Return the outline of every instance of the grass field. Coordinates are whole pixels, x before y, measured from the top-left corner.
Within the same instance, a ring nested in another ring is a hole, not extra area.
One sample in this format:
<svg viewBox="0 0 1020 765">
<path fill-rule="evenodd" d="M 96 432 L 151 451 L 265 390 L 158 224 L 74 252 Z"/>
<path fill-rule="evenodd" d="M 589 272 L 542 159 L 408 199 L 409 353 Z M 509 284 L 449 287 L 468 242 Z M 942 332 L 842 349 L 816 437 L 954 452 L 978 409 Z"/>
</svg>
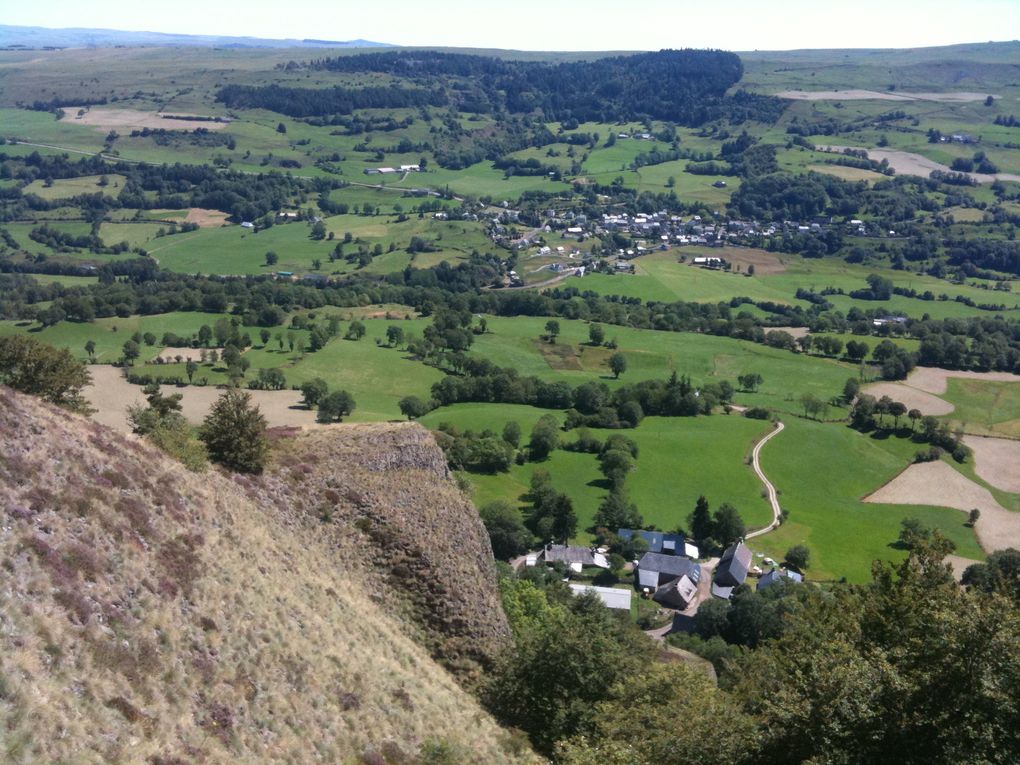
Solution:
<svg viewBox="0 0 1020 765">
<path fill-rule="evenodd" d="M 1020 438 L 1020 384 L 1015 383 L 956 378 L 948 378 L 947 391 L 941 397 L 951 402 L 957 409 L 945 419 L 963 428 L 966 432 L 984 435 Z"/>
<path fill-rule="evenodd" d="M 697 418 L 646 418 L 638 428 L 621 432 L 640 446 L 636 467 L 627 480 L 628 495 L 637 505 L 646 523 L 668 530 L 685 525 L 699 495 L 704 494 L 714 506 L 728 501 L 737 507 L 750 527 L 766 525 L 772 515 L 761 493 L 762 487 L 745 461 L 754 440 L 769 429 L 769 424 L 736 416 L 717 415 Z M 587 541 L 597 507 L 608 491 L 594 455 L 557 450 L 546 462 L 514 465 L 509 473 L 490 475 L 468 474 L 477 506 L 499 499 L 515 502 L 525 493 L 535 470 L 548 470 L 557 489 L 571 496 L 579 520 L 577 541 Z M 520 424 L 524 443 L 537 420 L 549 411 L 525 406 L 482 404 L 461 404 L 435 410 L 419 421 L 432 429 L 446 422 L 464 430 L 491 430 L 498 435 L 509 420 Z M 577 437 L 570 432 L 561 434 L 562 442 L 570 443 Z M 593 435 L 604 440 L 612 431 L 592 430 Z"/>
<path fill-rule="evenodd" d="M 577 385 L 596 376 L 611 387 L 646 379 L 663 379 L 673 371 L 690 375 L 695 384 L 717 380 L 728 380 L 735 385 L 737 376 L 749 372 L 761 373 L 765 381 L 756 395 L 738 394 L 737 402 L 769 403 L 778 409 L 794 407 L 793 397 L 807 390 L 826 400 L 841 391 L 846 378 L 858 374 L 856 366 L 820 357 L 810 357 L 735 339 L 698 334 L 635 329 L 606 325 L 606 337 L 617 341 L 619 350 L 628 360 L 628 371 L 618 380 L 614 380 L 607 367 L 609 349 L 588 347 L 588 323 L 560 319 L 561 333 L 554 346 L 538 339 L 544 332 L 545 318 L 516 317 L 512 319 L 493 317 L 487 320 L 491 332 L 477 338 L 471 352 L 488 358 L 500 366 L 512 366 L 522 374 L 533 374 L 547 380 L 564 380 Z"/>
<path fill-rule="evenodd" d="M 919 318 L 926 313 L 933 318 L 954 318 L 974 315 L 976 310 L 954 300 L 959 295 L 979 303 L 1004 303 L 1010 311 L 1020 309 L 1020 299 L 1013 293 L 993 292 L 968 285 L 959 285 L 925 275 L 877 266 L 855 265 L 829 259 L 807 259 L 785 254 L 775 254 L 741 248 L 715 248 L 687 247 L 677 251 L 658 252 L 643 256 L 634 261 L 636 273 L 632 275 L 591 274 L 584 277 L 579 287 L 607 295 L 618 295 L 663 301 L 724 302 L 735 296 L 746 296 L 758 301 L 770 301 L 807 307 L 809 303 L 796 299 L 796 290 L 801 287 L 818 291 L 831 287 L 848 292 L 866 287 L 867 275 L 876 273 L 891 280 L 894 286 L 913 289 L 921 293 L 929 289 L 936 297 L 945 294 L 948 299 L 925 300 L 894 295 L 889 301 L 866 301 L 835 294 L 826 297 L 836 308 L 845 312 L 855 307 L 865 310 L 879 309 L 902 313 Z M 748 253 L 760 253 L 779 264 L 779 273 L 756 274 L 748 278 L 745 268 L 740 272 L 727 272 L 694 267 L 677 259 L 684 255 L 689 261 L 700 254 L 737 259 Z M 1020 287 L 1020 281 L 1014 280 L 1014 285 Z"/>
<path fill-rule="evenodd" d="M 906 554 L 892 546 L 898 538 L 901 519 L 915 517 L 930 526 L 938 527 L 956 543 L 958 555 L 979 559 L 984 557 L 971 530 L 965 526 L 966 514 L 950 509 L 862 503 L 860 499 L 890 480 L 910 463 L 919 446 L 905 438 L 876 439 L 859 433 L 841 424 L 822 424 L 796 418 L 785 418 L 787 429 L 762 450 L 761 466 L 779 490 L 781 506 L 789 512 L 789 519 L 776 531 L 754 540 L 752 546 L 779 560 L 791 545 L 805 543 L 812 552 L 811 578 L 846 578 L 852 581 L 868 581 L 872 560 L 898 560 Z"/>
</svg>

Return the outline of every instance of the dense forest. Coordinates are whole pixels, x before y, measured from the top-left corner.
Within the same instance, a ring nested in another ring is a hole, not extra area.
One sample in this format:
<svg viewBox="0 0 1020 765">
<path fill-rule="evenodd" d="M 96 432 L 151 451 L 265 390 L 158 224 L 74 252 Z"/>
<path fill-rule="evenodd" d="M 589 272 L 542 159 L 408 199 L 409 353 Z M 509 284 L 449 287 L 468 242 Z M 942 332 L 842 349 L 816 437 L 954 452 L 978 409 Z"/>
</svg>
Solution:
<svg viewBox="0 0 1020 765">
<path fill-rule="evenodd" d="M 657 52 L 559 64 L 505 60 L 473 55 L 420 51 L 398 51 L 319 59 L 306 64 L 310 69 L 349 73 L 382 73 L 418 81 L 426 93 L 439 95 L 433 88 L 443 88 L 446 95 L 460 110 L 481 113 L 526 113 L 540 111 L 548 121 L 613 121 L 646 117 L 672 121 L 685 126 L 698 126 L 723 117 L 736 124 L 751 119 L 774 121 L 785 107 L 780 99 L 741 92 L 727 98 L 725 91 L 741 79 L 743 67 L 737 54 L 714 50 L 665 50 Z M 219 98 L 231 106 L 264 107 L 293 116 L 308 116 L 343 112 L 351 91 L 324 99 L 322 90 L 227 86 L 219 91 Z M 452 84 L 451 78 L 462 78 L 467 82 Z M 373 92 L 386 89 L 368 88 Z"/>
<path fill-rule="evenodd" d="M 447 104 L 447 97 L 442 90 L 387 87 L 346 88 L 338 86 L 326 89 L 285 87 L 274 84 L 266 86 L 249 86 L 232 84 L 222 87 L 217 94 L 217 99 L 232 109 L 263 108 L 293 117 L 305 117 L 331 115 L 349 115 L 358 109 L 390 109 L 425 106 L 442 106 Z"/>
</svg>

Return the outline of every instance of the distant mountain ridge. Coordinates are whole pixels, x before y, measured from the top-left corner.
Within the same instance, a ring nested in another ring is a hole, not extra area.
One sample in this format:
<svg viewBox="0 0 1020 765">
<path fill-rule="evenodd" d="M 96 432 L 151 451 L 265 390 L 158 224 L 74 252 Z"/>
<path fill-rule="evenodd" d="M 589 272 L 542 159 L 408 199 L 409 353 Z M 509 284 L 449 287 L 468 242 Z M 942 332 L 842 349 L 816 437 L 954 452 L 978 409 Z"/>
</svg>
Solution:
<svg viewBox="0 0 1020 765">
<path fill-rule="evenodd" d="M 198 35 L 85 28 L 54 29 L 42 27 L 0 25 L 0 48 L 42 48 L 136 46 L 185 46 L 251 48 L 359 48 L 392 47 L 388 44 L 361 39 L 337 41 L 315 39 L 275 39 L 241 36 Z"/>
</svg>

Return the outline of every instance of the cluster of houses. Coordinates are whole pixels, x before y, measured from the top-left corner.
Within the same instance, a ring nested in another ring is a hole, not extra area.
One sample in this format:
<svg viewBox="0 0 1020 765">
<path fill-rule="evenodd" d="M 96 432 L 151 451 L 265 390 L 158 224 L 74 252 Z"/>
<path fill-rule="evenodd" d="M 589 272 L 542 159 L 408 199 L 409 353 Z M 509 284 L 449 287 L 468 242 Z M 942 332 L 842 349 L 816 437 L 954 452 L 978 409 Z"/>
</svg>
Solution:
<svg viewBox="0 0 1020 765">
<path fill-rule="evenodd" d="M 684 611 L 698 601 L 699 591 L 705 572 L 698 561 L 699 549 L 681 534 L 642 530 L 620 529 L 617 536 L 628 543 L 636 538 L 643 539 L 648 548 L 636 562 L 633 570 L 634 589 L 626 589 L 578 583 L 569 584 L 575 595 L 590 593 L 600 598 L 607 607 L 629 611 L 634 590 L 669 609 Z M 760 576 L 757 587 L 760 591 L 783 581 L 802 582 L 804 578 L 794 570 L 776 568 L 773 560 L 766 558 L 765 563 L 773 568 L 765 574 L 753 562 L 752 552 L 743 541 L 737 541 L 725 550 L 714 571 L 710 585 L 706 585 L 712 597 L 729 600 L 736 588 L 744 584 L 750 575 Z M 548 545 L 540 551 L 527 556 L 526 565 L 562 563 L 573 573 L 580 574 L 587 566 L 608 569 L 610 565 L 604 549 L 572 545 Z"/>
</svg>

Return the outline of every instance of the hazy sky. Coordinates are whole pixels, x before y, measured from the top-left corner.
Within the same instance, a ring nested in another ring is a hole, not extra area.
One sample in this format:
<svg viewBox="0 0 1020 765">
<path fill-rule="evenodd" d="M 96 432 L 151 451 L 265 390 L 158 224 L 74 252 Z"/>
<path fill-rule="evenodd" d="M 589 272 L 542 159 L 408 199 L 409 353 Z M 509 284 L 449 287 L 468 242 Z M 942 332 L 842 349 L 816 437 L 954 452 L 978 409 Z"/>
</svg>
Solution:
<svg viewBox="0 0 1020 765">
<path fill-rule="evenodd" d="M 908 47 L 1020 39 L 1020 0 L 705 0 L 518 0 L 490 2 L 479 0 L 303 0 L 296 2 L 259 0 L 41 0 L 0 0 L 0 23 L 52 27 L 96 27 L 137 31 L 345 40 L 359 38 L 404 45 L 433 45 L 541 50 L 655 50 L 666 47 L 714 47 L 735 50 L 781 50 L 797 48 Z"/>
</svg>

